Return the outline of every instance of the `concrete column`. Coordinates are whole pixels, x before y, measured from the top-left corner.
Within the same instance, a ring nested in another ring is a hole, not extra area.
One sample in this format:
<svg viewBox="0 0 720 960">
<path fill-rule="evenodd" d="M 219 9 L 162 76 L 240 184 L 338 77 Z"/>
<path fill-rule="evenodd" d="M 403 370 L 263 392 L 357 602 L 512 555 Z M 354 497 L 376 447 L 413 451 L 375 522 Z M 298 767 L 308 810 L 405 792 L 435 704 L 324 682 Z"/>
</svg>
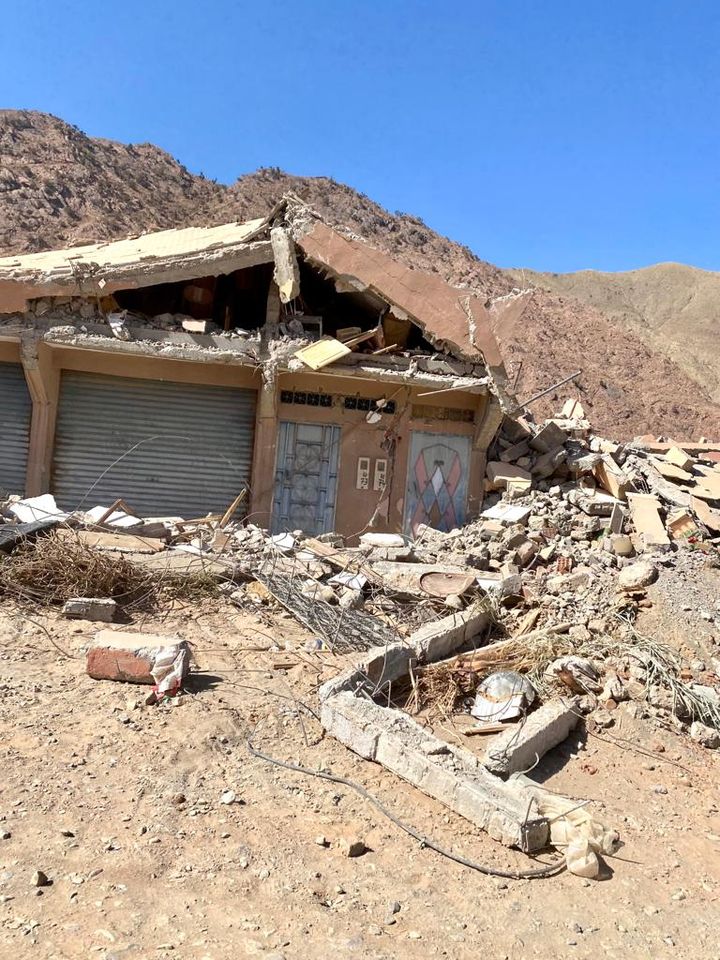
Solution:
<svg viewBox="0 0 720 960">
<path fill-rule="evenodd" d="M 256 416 L 253 461 L 251 480 L 250 512 L 252 521 L 260 526 L 269 527 L 272 509 L 278 425 L 278 407 L 279 395 L 277 379 L 267 382 L 263 381 L 258 396 Z"/>
<path fill-rule="evenodd" d="M 49 491 L 59 393 L 59 372 L 55 365 L 51 348 L 33 336 L 22 336 L 21 341 L 21 361 L 32 402 L 32 411 L 26 480 L 26 496 L 35 496 Z"/>
</svg>

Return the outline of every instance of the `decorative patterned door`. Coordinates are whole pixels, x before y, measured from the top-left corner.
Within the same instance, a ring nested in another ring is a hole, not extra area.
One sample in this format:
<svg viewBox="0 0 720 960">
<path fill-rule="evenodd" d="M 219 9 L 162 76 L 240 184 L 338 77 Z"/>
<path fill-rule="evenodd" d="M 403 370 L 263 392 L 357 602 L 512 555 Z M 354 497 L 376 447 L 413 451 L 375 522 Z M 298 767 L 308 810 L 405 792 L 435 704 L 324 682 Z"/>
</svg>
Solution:
<svg viewBox="0 0 720 960">
<path fill-rule="evenodd" d="M 333 530 L 334 522 L 340 439 L 340 427 L 282 421 L 279 425 L 272 522 L 273 534 L 300 529 L 307 535 L 313 536 Z"/>
<path fill-rule="evenodd" d="M 405 504 L 405 531 L 414 537 L 419 524 L 425 524 L 442 531 L 448 531 L 463 524 L 465 520 L 467 499 L 470 441 L 469 437 L 419 432 L 412 432 Z"/>
</svg>

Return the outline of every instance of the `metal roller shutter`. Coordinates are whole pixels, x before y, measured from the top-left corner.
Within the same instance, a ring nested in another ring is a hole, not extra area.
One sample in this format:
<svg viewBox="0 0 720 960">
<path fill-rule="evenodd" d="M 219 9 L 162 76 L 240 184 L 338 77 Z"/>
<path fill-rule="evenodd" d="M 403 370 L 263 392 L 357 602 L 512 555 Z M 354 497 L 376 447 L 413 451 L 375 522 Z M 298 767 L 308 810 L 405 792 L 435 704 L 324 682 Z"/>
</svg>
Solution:
<svg viewBox="0 0 720 960">
<path fill-rule="evenodd" d="M 252 460 L 256 392 L 252 390 L 66 372 L 62 374 L 53 471 L 53 491 L 62 509 L 87 508 L 122 498 L 142 516 L 177 515 L 190 518 L 224 510 L 249 481 Z"/>
<path fill-rule="evenodd" d="M 23 494 L 25 490 L 28 449 L 28 443 L 32 406 L 23 370 L 20 364 L 1 362 L 0 367 L 0 494 Z"/>
</svg>

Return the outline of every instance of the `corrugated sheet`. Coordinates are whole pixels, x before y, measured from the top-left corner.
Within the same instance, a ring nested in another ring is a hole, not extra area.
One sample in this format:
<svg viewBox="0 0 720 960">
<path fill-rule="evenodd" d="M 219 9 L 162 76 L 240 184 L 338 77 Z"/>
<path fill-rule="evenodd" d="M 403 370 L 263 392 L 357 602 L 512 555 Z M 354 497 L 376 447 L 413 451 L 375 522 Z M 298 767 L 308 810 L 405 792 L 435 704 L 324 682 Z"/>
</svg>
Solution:
<svg viewBox="0 0 720 960">
<path fill-rule="evenodd" d="M 23 370 L 21 365 L 2 362 L 0 366 L 0 494 L 16 493 L 23 494 L 25 490 L 29 432 L 32 408 L 31 401 Z"/>
<path fill-rule="evenodd" d="M 96 264 L 102 267 L 120 267 L 155 259 L 190 256 L 247 242 L 264 223 L 262 218 L 241 223 L 230 223 L 215 227 L 175 229 L 150 233 L 133 238 L 50 251 L 0 258 L 0 276 L 27 271 L 49 272 L 55 270 L 65 271 L 70 266 Z"/>
<path fill-rule="evenodd" d="M 143 516 L 178 515 L 189 518 L 224 510 L 249 481 L 252 461 L 256 392 L 248 389 L 194 385 L 66 372 L 62 375 L 53 472 L 53 491 L 62 509 L 87 508 L 122 498 Z"/>
</svg>

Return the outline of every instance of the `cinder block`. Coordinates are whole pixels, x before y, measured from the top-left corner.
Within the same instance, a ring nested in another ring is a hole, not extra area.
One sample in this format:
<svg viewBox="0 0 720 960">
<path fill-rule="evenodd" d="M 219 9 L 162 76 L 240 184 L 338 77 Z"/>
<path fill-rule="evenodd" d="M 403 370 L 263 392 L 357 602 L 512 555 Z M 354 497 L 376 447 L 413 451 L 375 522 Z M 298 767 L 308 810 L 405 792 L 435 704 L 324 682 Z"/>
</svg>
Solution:
<svg viewBox="0 0 720 960">
<path fill-rule="evenodd" d="M 139 633 L 135 634 L 121 631 L 102 630 L 95 637 L 87 652 L 87 672 L 93 679 L 103 679 L 144 684 L 155 684 L 152 672 L 156 662 L 161 656 L 176 651 L 187 651 L 189 661 L 189 648 L 186 642 L 170 637 Z"/>
<path fill-rule="evenodd" d="M 491 461 L 487 464 L 486 473 L 489 484 L 491 490 L 498 490 L 506 487 L 508 482 L 512 480 L 520 480 L 531 481 L 532 477 L 527 471 L 516 465 L 499 461 Z"/>
<path fill-rule="evenodd" d="M 81 619 L 105 622 L 112 622 L 114 618 L 117 607 L 116 601 L 111 599 L 83 598 L 71 598 L 64 605 L 62 609 L 63 616 L 72 619 Z"/>
<path fill-rule="evenodd" d="M 535 762 L 551 749 L 565 740 L 578 721 L 579 717 L 576 701 L 572 699 L 564 701 L 552 701 L 545 704 L 529 715 L 522 724 L 515 725 L 493 738 L 488 746 L 484 760 L 485 767 L 493 773 L 502 776 L 529 770 Z"/>
<path fill-rule="evenodd" d="M 425 662 L 437 661 L 447 656 L 482 632 L 488 624 L 488 615 L 484 611 L 471 607 L 464 611 L 455 613 L 436 621 L 425 624 L 408 637 L 407 643 L 414 651 L 417 658 Z"/>
</svg>

